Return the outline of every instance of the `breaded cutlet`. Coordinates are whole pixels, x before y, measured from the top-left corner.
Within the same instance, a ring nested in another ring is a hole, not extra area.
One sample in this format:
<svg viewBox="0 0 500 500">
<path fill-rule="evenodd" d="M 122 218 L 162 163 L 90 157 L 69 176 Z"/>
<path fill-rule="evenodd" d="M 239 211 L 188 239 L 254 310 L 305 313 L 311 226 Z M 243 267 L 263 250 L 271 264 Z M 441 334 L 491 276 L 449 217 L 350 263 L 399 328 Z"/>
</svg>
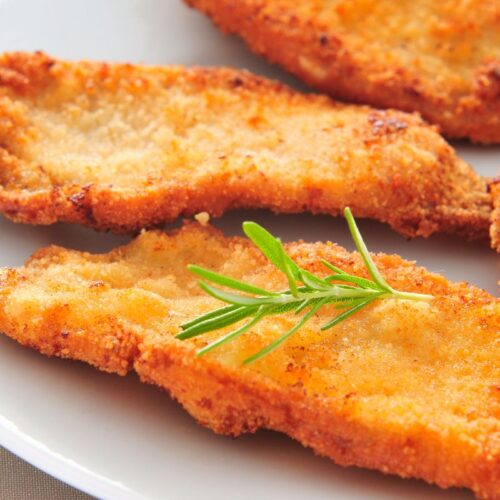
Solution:
<svg viewBox="0 0 500 500">
<path fill-rule="evenodd" d="M 493 248 L 500 252 L 500 179 L 495 180 L 489 186 L 491 193 L 493 204 L 494 209 L 491 216 L 491 220 L 490 235 L 492 247 Z"/>
<path fill-rule="evenodd" d="M 212 228 L 191 224 L 172 234 L 145 231 L 132 242 L 107 254 L 94 255 L 52 246 L 38 251 L 24 267 L 0 271 L 0 332 L 45 354 L 85 361 L 102 370 L 123 375 L 134 369 L 145 382 L 156 384 L 170 393 L 199 423 L 221 434 L 234 436 L 264 428 L 283 432 L 342 466 L 361 466 L 404 477 L 420 478 L 443 487 L 462 486 L 472 489 L 481 498 L 497 498 L 500 490 L 500 302 L 486 292 L 464 283 L 453 283 L 395 255 L 374 256 L 382 275 L 395 289 L 433 294 L 432 302 L 391 300 L 377 301 L 329 330 L 320 331 L 320 326 L 337 313 L 327 305 L 281 347 L 253 364 L 241 366 L 241 362 L 289 329 L 298 320 L 293 312 L 266 318 L 242 336 L 201 357 L 195 357 L 196 350 L 224 334 L 224 329 L 184 341 L 175 338 L 181 324 L 221 305 L 199 289 L 196 277 L 187 271 L 186 264 L 197 264 L 270 290 L 286 288 L 287 280 L 246 239 L 226 238 Z M 294 242 L 285 246 L 290 255 L 301 266 L 321 276 L 323 258 L 352 274 L 368 277 L 360 256 L 333 244 Z"/>
<path fill-rule="evenodd" d="M 253 51 L 280 65 L 315 88 L 342 100 L 367 104 L 377 107 L 417 111 L 427 120 L 438 125 L 444 134 L 451 138 L 466 138 L 479 143 L 500 143 L 500 3 L 496 1 L 464 0 L 301 0 L 186 0 L 187 4 L 209 15 L 222 30 L 242 37 Z"/>
<path fill-rule="evenodd" d="M 459 158 L 438 132 L 415 115 L 336 103 L 326 97 L 302 94 L 282 85 L 239 70 L 148 66 L 91 62 L 63 62 L 41 54 L 12 53 L 0 56 L 0 211 L 14 221 L 33 224 L 50 224 L 60 221 L 79 223 L 103 230 L 127 233 L 204 211 L 215 217 L 232 208 L 266 208 L 278 212 L 296 213 L 305 211 L 338 215 L 348 205 L 356 216 L 372 218 L 385 222 L 406 236 L 427 236 L 436 232 L 456 233 L 471 238 L 487 238 L 492 204 L 484 180 Z"/>
</svg>

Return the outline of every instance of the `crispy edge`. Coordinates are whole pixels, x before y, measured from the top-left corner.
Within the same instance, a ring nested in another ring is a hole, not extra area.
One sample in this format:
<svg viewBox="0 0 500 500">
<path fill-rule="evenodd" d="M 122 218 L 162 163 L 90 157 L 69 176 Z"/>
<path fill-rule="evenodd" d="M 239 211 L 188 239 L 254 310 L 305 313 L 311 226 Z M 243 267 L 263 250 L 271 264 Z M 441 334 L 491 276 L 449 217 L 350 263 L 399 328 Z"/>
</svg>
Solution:
<svg viewBox="0 0 500 500">
<path fill-rule="evenodd" d="M 16 222 L 47 225 L 60 221 L 78 223 L 101 230 L 109 230 L 119 233 L 132 232 L 145 227 L 152 227 L 175 220 L 179 215 L 189 216 L 204 210 L 217 217 L 231 208 L 269 208 L 275 212 L 294 213 L 303 212 L 306 206 L 312 213 L 339 214 L 343 207 L 332 207 L 328 196 L 306 188 L 292 197 L 257 172 L 235 180 L 229 186 L 225 175 L 205 177 L 194 185 L 174 181 L 146 187 L 141 190 L 116 190 L 94 184 L 66 186 L 54 186 L 34 191 L 0 188 L 0 209 L 8 217 Z M 413 192 L 413 184 L 404 189 L 395 178 L 392 198 L 399 201 L 379 206 L 366 207 L 365 198 L 350 203 L 355 215 L 376 218 L 408 237 L 427 236 L 438 231 L 456 234 L 472 239 L 485 239 L 489 228 L 490 200 L 486 193 L 486 183 L 469 168 L 468 173 L 461 172 L 465 197 L 454 206 L 444 203 L 432 210 L 428 207 L 429 199 L 423 203 L 408 200 L 408 191 Z M 20 95 L 36 94 L 55 78 L 62 78 L 69 63 L 58 62 L 42 53 L 11 53 L 0 56 L 0 85 Z M 258 77 L 246 72 L 226 69 L 178 68 L 184 78 L 203 88 L 214 83 L 241 92 L 250 92 L 260 95 L 287 95 L 291 100 L 300 98 L 300 102 L 331 103 L 326 97 L 300 94 L 281 84 Z M 410 126 L 430 128 L 416 116 L 395 112 L 379 112 L 372 110 L 369 119 L 374 137 L 389 135 L 402 128 Z M 132 76 L 136 66 L 81 62 L 78 67 L 78 73 L 81 78 L 90 73 L 110 87 Z M 443 147 L 439 154 L 439 162 L 446 166 L 454 165 L 457 160 L 451 148 L 443 142 Z M 18 160 L 0 145 L 0 165 L 15 164 Z M 431 182 L 421 179 L 426 190 L 435 190 L 436 185 L 443 186 L 447 182 L 442 175 Z M 8 135 L 22 117 L 7 117 L 12 123 L 3 124 L 2 134 Z M 155 67 L 141 67 L 147 72 L 162 71 Z"/>
<path fill-rule="evenodd" d="M 498 464 L 500 451 L 494 441 L 484 444 L 480 452 L 472 445 L 469 451 L 463 445 L 447 441 L 437 431 L 429 429 L 397 429 L 363 425 L 350 417 L 353 400 L 347 397 L 333 405 L 320 398 L 308 398 L 297 388 L 286 388 L 248 369 L 227 367 L 209 358 L 196 358 L 193 345 L 164 336 L 145 339 L 132 329 L 125 330 L 118 319 L 96 325 L 75 335 L 67 335 L 64 329 L 66 304 L 50 309 L 36 329 L 7 317 L 2 306 L 8 299 L 8 289 L 27 279 L 20 269 L 0 269 L 0 327 L 10 337 L 46 355 L 82 360 L 102 370 L 123 375 L 133 369 L 144 382 L 155 384 L 166 391 L 176 400 L 201 424 L 219 434 L 235 436 L 265 428 L 285 433 L 319 455 L 328 457 L 341 466 L 359 466 L 405 477 L 419 478 L 443 487 L 462 486 L 470 488 L 481 498 L 496 498 L 500 481 Z M 450 284 L 445 279 L 394 256 L 379 255 L 376 259 L 381 267 L 396 279 L 407 281 L 423 291 L 458 295 L 465 302 L 485 302 L 489 294 L 464 284 Z M 331 259 L 336 257 L 353 265 L 352 255 L 338 247 L 323 248 L 315 244 L 295 248 L 292 243 L 289 248 L 305 267 L 314 265 L 317 255 Z M 27 267 L 43 258 L 49 262 L 68 251 L 62 248 L 50 247 L 39 251 L 27 262 Z M 217 238 L 223 238 L 218 230 L 208 227 L 203 230 Z M 226 238 L 226 244 L 247 244 L 239 238 Z M 202 230 L 192 224 L 180 230 Z M 83 260 L 90 254 L 81 253 Z M 121 250 L 116 248 L 110 255 Z"/>
<path fill-rule="evenodd" d="M 500 253 L 500 178 L 498 178 L 489 183 L 489 188 L 493 202 L 493 206 L 494 208 L 491 215 L 491 222 L 490 231 L 491 245 L 493 249 Z"/>
<path fill-rule="evenodd" d="M 429 90 L 422 85 L 418 76 L 407 67 L 399 66 L 377 66 L 373 61 L 369 67 L 359 63 L 355 54 L 350 52 L 345 40 L 330 27 L 295 15 L 292 11 L 265 9 L 261 0 L 243 0 L 236 2 L 229 0 L 185 0 L 188 5 L 205 13 L 225 32 L 240 35 L 254 52 L 265 57 L 271 62 L 279 64 L 303 81 L 317 89 L 339 99 L 385 108 L 396 108 L 406 111 L 418 111 L 427 120 L 438 125 L 448 138 L 467 138 L 476 143 L 500 143 L 500 61 L 494 61 L 475 68 L 473 80 L 468 94 L 455 96 L 450 92 L 446 98 L 436 89 Z"/>
<path fill-rule="evenodd" d="M 143 228 L 153 228 L 175 220 L 179 216 L 189 217 L 201 212 L 207 212 L 213 217 L 219 217 L 229 210 L 237 208 L 255 209 L 260 208 L 270 209 L 276 213 L 301 213 L 307 210 L 313 214 L 341 215 L 343 207 L 333 208 L 328 205 L 328 197 L 314 198 L 315 193 L 304 191 L 303 196 L 292 198 L 257 174 L 240 179 L 229 187 L 224 176 L 207 178 L 193 186 L 175 182 L 144 188 L 141 193 L 133 192 L 117 192 L 97 185 L 71 186 L 64 188 L 55 187 L 36 191 L 0 189 L 0 210 L 14 222 L 39 225 L 49 225 L 60 221 L 81 224 L 99 230 L 121 233 L 135 232 Z M 413 206 L 411 212 L 405 207 L 371 207 L 368 215 L 362 204 L 349 204 L 357 217 L 368 217 L 387 223 L 395 230 L 407 237 L 427 237 L 437 232 L 452 234 L 471 240 L 486 240 L 490 226 L 491 205 L 486 200 L 472 201 L 472 207 L 461 208 L 442 206 L 430 213 L 427 207 Z"/>
</svg>

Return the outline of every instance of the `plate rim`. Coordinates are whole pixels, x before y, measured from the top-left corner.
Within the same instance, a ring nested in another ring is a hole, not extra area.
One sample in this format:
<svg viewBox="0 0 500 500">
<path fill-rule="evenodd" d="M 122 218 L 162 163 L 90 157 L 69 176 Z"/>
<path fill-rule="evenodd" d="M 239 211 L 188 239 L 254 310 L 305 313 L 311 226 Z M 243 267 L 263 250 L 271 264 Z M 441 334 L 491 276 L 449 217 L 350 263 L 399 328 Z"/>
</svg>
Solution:
<svg viewBox="0 0 500 500">
<path fill-rule="evenodd" d="M 74 488 L 97 498 L 123 500 L 146 500 L 146 497 L 137 493 L 118 482 L 98 474 L 57 452 L 22 431 L 12 422 L 0 414 L 0 445 L 7 450 L 38 469 Z"/>
</svg>

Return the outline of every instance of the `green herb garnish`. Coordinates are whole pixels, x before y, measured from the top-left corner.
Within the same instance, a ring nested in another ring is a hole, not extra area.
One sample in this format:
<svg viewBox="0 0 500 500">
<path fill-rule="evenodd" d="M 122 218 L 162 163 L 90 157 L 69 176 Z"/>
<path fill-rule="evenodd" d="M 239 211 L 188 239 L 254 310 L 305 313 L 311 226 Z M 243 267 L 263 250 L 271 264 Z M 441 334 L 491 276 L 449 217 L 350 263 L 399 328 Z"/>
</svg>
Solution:
<svg viewBox="0 0 500 500">
<path fill-rule="evenodd" d="M 245 222 L 242 227 L 246 235 L 275 266 L 286 275 L 289 285 L 288 289 L 278 292 L 269 291 L 221 274 L 193 265 L 188 266 L 189 270 L 205 280 L 221 286 L 249 294 L 245 295 L 224 290 L 202 281 L 198 284 L 206 293 L 230 305 L 209 312 L 181 325 L 183 331 L 175 337 L 182 340 L 191 338 L 232 325 L 246 318 L 250 318 L 248 322 L 198 351 L 197 355 L 203 355 L 215 348 L 238 337 L 250 329 L 265 317 L 290 312 L 298 313 L 308 310 L 293 327 L 260 351 L 245 360 L 244 364 L 250 363 L 259 359 L 274 350 L 298 330 L 322 307 L 327 304 L 332 304 L 342 312 L 322 326 L 321 331 L 331 328 L 376 300 L 389 299 L 399 299 L 429 301 L 434 296 L 394 290 L 383 278 L 372 259 L 364 242 L 349 208 L 344 211 L 353 240 L 367 268 L 372 280 L 352 275 L 322 259 L 323 265 L 332 272 L 329 276 L 321 278 L 298 266 L 286 253 L 280 239 L 275 237 L 257 223 Z"/>
</svg>

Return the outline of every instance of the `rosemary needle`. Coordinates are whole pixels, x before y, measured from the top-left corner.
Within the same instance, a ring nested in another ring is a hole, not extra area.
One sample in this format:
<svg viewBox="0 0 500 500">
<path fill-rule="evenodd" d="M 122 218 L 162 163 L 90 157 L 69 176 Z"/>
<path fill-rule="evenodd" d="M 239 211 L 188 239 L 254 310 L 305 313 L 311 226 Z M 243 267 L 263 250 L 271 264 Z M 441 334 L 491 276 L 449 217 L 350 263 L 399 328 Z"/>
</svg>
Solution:
<svg viewBox="0 0 500 500">
<path fill-rule="evenodd" d="M 255 222 L 245 222 L 242 227 L 246 235 L 264 255 L 279 270 L 284 273 L 288 281 L 289 288 L 279 292 L 269 291 L 201 267 L 192 265 L 188 266 L 190 271 L 205 280 L 199 283 L 201 288 L 208 294 L 228 305 L 209 312 L 181 325 L 182 331 L 176 337 L 182 340 L 191 338 L 235 324 L 246 318 L 250 318 L 241 326 L 199 350 L 197 355 L 202 355 L 223 344 L 235 339 L 249 330 L 265 317 L 288 313 L 298 314 L 306 311 L 295 325 L 261 350 L 244 360 L 244 364 L 254 362 L 277 348 L 299 329 L 325 305 L 331 304 L 341 312 L 321 327 L 322 331 L 333 327 L 376 300 L 389 299 L 399 299 L 429 301 L 434 296 L 424 294 L 396 291 L 388 284 L 380 273 L 369 253 L 349 208 L 343 210 L 352 237 L 372 280 L 349 274 L 325 260 L 320 261 L 332 274 L 324 278 L 314 275 L 305 269 L 300 268 L 286 253 L 281 241 Z M 224 290 L 206 282 L 211 282 L 219 286 L 245 293 L 245 295 Z"/>
</svg>

